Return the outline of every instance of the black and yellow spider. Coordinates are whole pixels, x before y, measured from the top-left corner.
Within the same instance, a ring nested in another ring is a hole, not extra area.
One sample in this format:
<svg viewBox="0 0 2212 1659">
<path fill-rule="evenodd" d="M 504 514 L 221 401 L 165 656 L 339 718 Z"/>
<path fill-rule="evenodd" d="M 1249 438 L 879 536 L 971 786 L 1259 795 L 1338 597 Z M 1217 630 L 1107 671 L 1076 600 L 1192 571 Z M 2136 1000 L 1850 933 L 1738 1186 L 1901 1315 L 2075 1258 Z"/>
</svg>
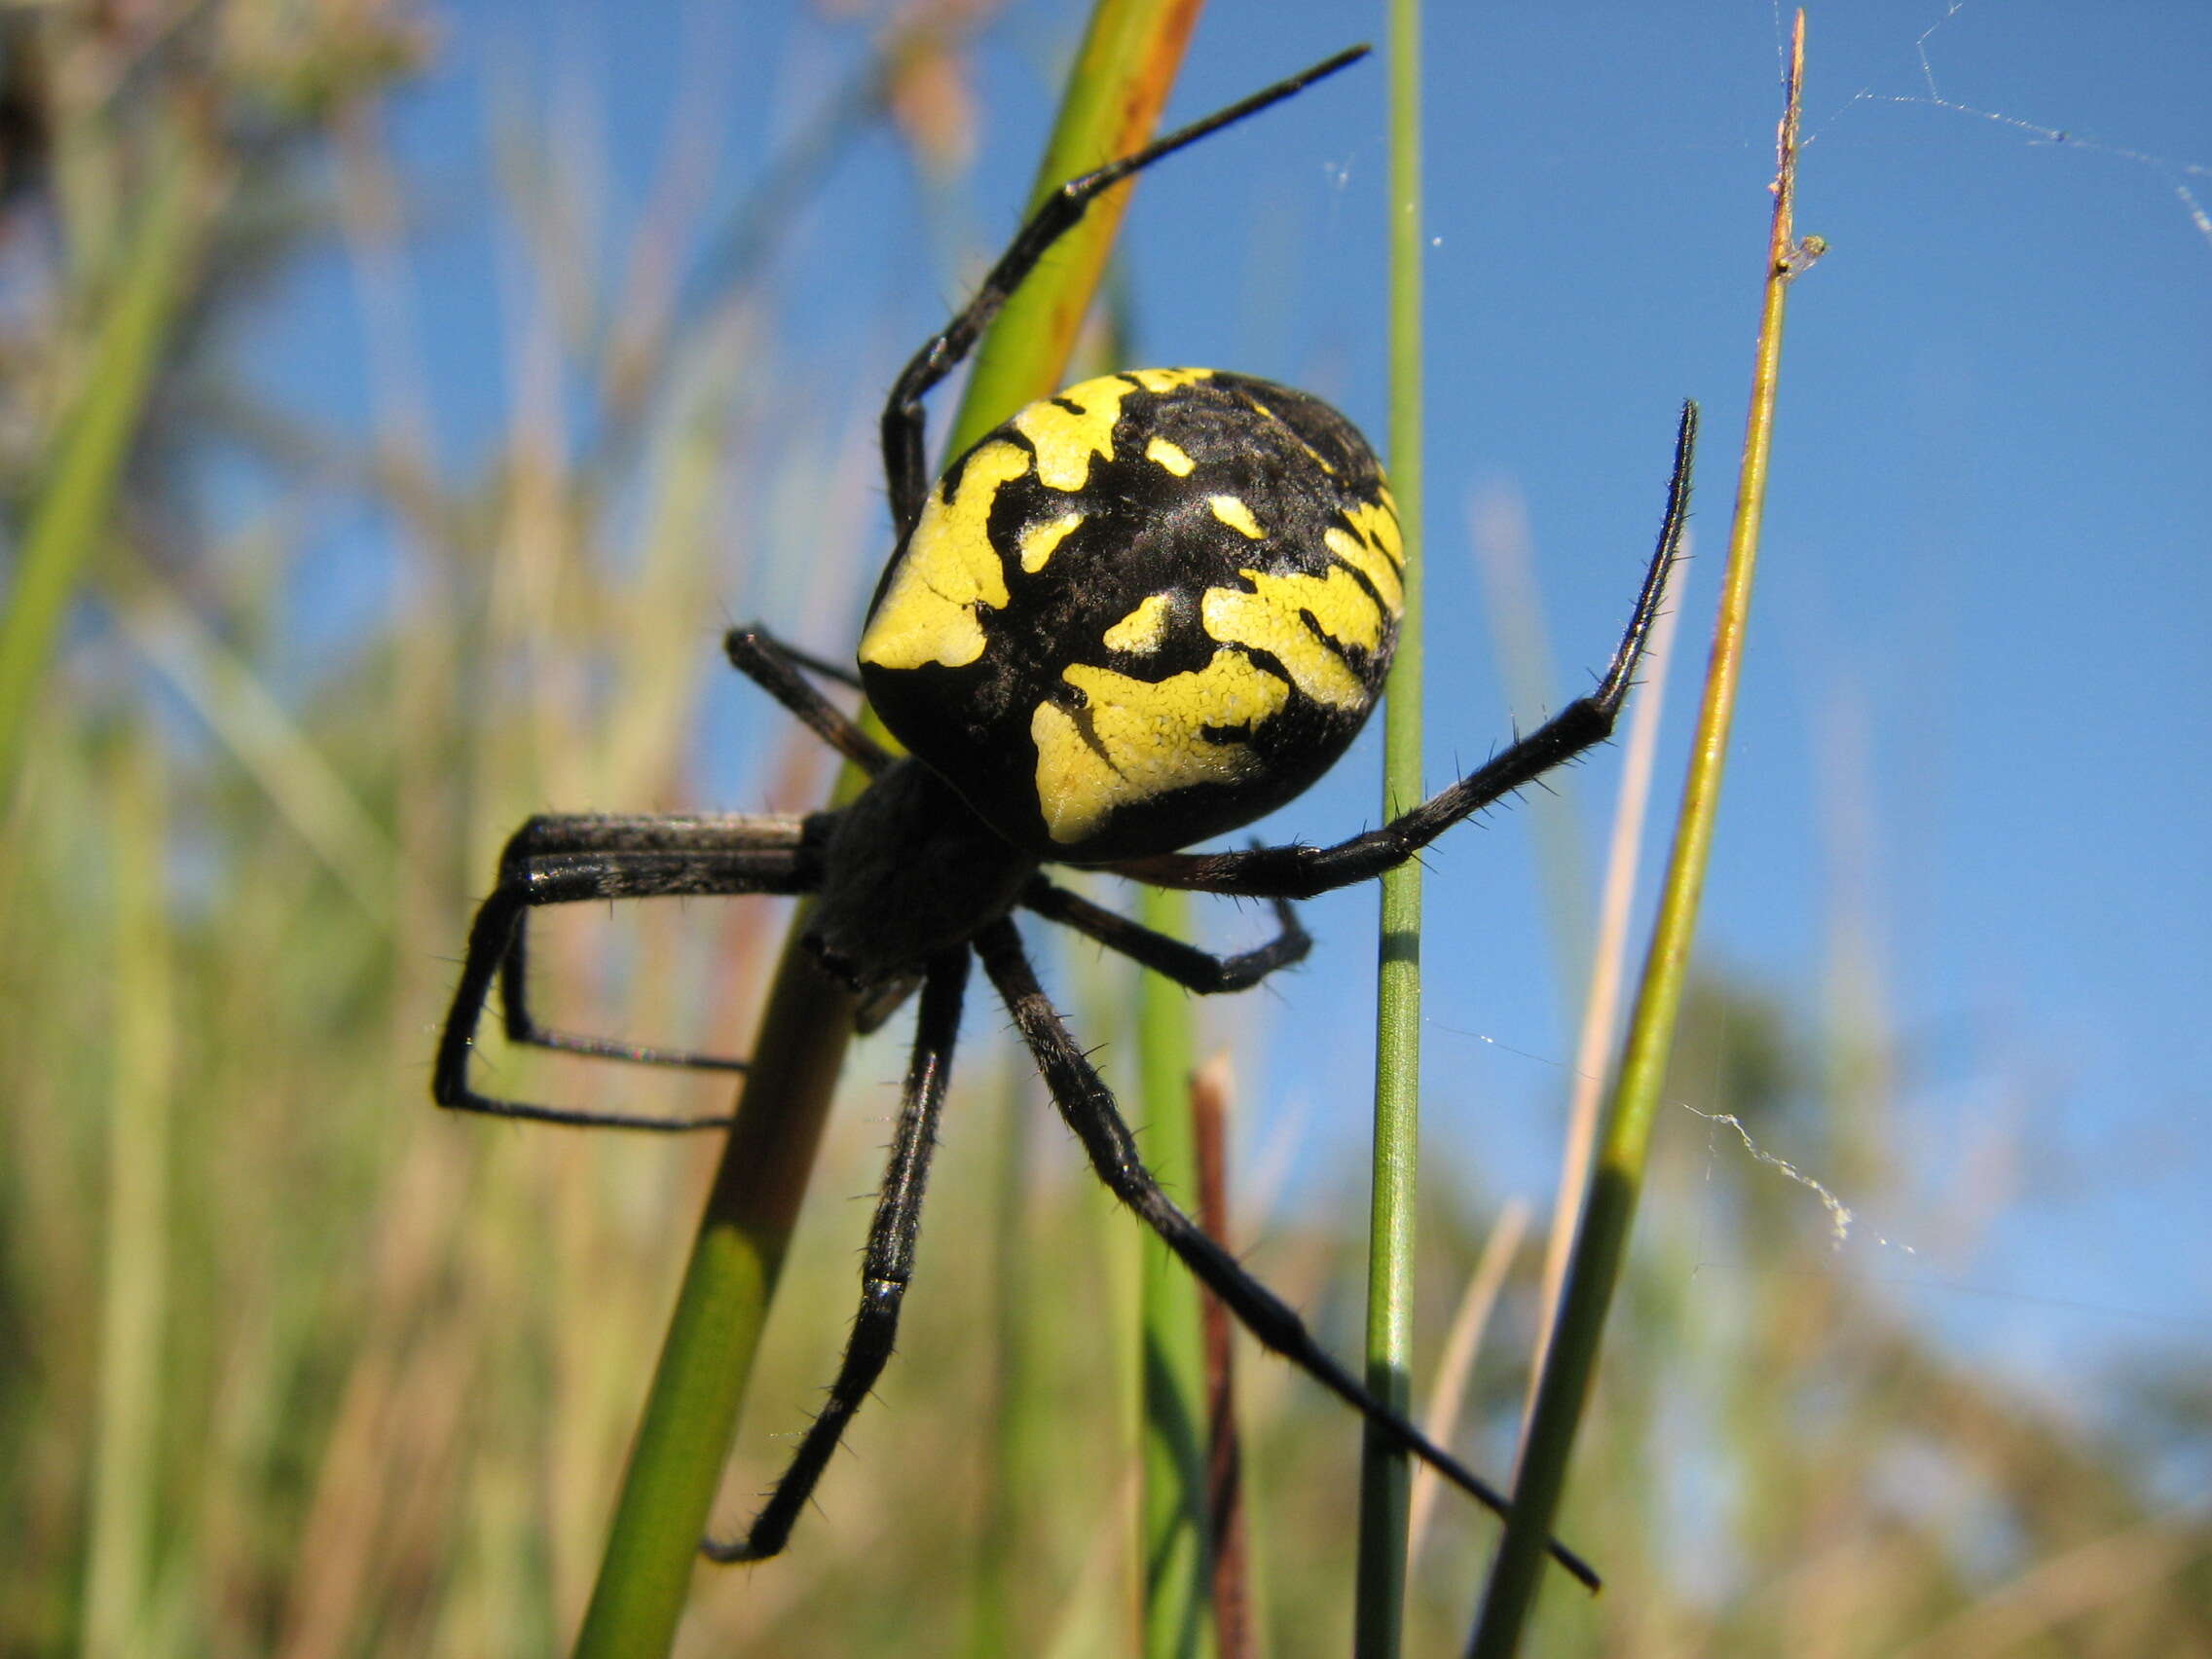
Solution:
<svg viewBox="0 0 2212 1659">
<path fill-rule="evenodd" d="M 1684 411 L 1660 537 L 1627 629 L 1599 686 L 1450 788 L 1380 828 L 1337 844 L 1193 854 L 1176 850 L 1250 823 L 1311 786 L 1352 740 L 1381 693 L 1400 616 L 1402 550 L 1393 501 L 1374 453 L 1346 418 L 1308 394 L 1257 379 L 1201 369 L 1136 370 L 1089 380 L 1025 408 L 950 463 L 933 489 L 923 469 L 924 397 L 961 361 L 1009 296 L 1097 196 L 1154 163 L 1350 63 L 1352 50 L 1058 188 L 1014 238 L 975 297 L 898 377 L 881 421 L 896 548 L 872 600 L 859 649 L 859 682 L 909 757 L 894 757 L 802 677 L 853 678 L 747 626 L 727 636 L 730 661 L 870 777 L 851 805 L 805 816 L 535 816 L 506 844 L 497 887 L 478 911 L 435 1063 L 433 1094 L 442 1107 L 563 1124 L 682 1130 L 728 1123 L 570 1110 L 491 1097 L 469 1083 L 474 1030 L 496 978 L 510 1041 L 634 1061 L 740 1070 L 743 1062 L 563 1034 L 537 1025 L 526 1005 L 525 915 L 535 905 L 663 896 L 811 894 L 803 941 L 858 996 L 859 1026 L 870 1030 L 919 988 L 917 1028 L 891 1157 L 865 1254 L 861 1309 L 829 1400 L 743 1538 L 704 1546 L 719 1561 L 774 1556 L 890 1352 L 915 1252 L 920 1206 L 972 958 L 979 958 L 1096 1172 L 1257 1338 L 1348 1402 L 1387 1437 L 1502 1514 L 1502 1496 L 1380 1400 L 1313 1341 L 1301 1319 L 1161 1193 L 1107 1088 L 1042 992 L 1012 917 L 1017 907 L 1064 924 L 1199 993 L 1243 990 L 1309 949 L 1289 902 L 1372 878 L 1411 858 L 1446 830 L 1606 738 L 1629 687 L 1676 554 L 1686 507 L 1694 411 Z M 1260 948 L 1221 959 L 1107 911 L 1050 880 L 1047 863 L 1092 866 L 1161 886 L 1272 900 L 1278 935 Z M 1590 1583 L 1589 1569 L 1557 1544 L 1558 1556 Z"/>
</svg>

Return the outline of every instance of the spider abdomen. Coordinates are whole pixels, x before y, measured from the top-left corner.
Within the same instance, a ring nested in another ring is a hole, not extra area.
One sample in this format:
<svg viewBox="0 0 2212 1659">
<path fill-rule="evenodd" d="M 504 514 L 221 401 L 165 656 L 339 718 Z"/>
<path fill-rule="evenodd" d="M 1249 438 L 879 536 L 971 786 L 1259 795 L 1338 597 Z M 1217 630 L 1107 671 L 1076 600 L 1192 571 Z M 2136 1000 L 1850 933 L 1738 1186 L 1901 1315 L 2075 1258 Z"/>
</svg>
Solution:
<svg viewBox="0 0 2212 1659">
<path fill-rule="evenodd" d="M 1341 756 L 1379 697 L 1401 612 L 1402 549 L 1395 510 L 1379 461 L 1350 422 L 1317 399 L 1273 383 L 1202 369 L 1135 370 L 1084 382 L 1024 409 L 948 466 L 880 583 L 858 653 L 864 683 L 888 728 L 1011 842 L 1039 858 L 1092 864 L 1166 851 L 1243 826 L 1302 793 Z"/>
</svg>

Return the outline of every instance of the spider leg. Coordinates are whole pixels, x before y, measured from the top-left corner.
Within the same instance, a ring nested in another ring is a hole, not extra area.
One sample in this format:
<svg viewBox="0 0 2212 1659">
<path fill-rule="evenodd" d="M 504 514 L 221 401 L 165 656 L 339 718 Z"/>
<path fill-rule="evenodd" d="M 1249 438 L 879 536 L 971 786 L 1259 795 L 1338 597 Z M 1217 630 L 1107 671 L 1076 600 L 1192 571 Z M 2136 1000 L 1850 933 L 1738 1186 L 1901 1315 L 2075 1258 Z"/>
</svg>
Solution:
<svg viewBox="0 0 2212 1659">
<path fill-rule="evenodd" d="M 1651 626 L 1662 607 L 1686 518 L 1697 419 L 1696 405 L 1685 403 L 1678 429 L 1663 525 L 1634 612 L 1600 685 L 1449 788 L 1379 828 L 1327 848 L 1290 845 L 1210 854 L 1170 854 L 1125 861 L 1106 866 L 1124 876 L 1161 886 L 1251 897 L 1302 899 L 1372 878 L 1407 861 L 1449 829 L 1608 738 L 1641 657 Z"/>
<path fill-rule="evenodd" d="M 889 497 L 899 541 L 903 542 L 919 518 L 929 483 L 924 467 L 924 397 L 967 356 L 986 327 L 1052 244 L 1082 219 L 1089 203 L 1109 189 L 1171 154 L 1299 91 L 1367 55 L 1364 45 L 1343 53 L 1172 133 L 1132 154 L 1064 182 L 1037 207 L 1010 243 L 967 306 L 914 355 L 894 385 L 880 422 Z"/>
<path fill-rule="evenodd" d="M 715 856 L 734 852 L 744 856 L 788 840 L 793 820 L 761 816 L 539 815 L 526 822 L 508 841 L 500 860 L 500 886 L 527 890 L 539 859 L 597 853 L 623 857 L 637 853 Z M 509 946 L 498 971 L 503 1026 L 510 1042 L 607 1058 L 696 1069 L 743 1071 L 742 1060 L 557 1031 L 540 1025 L 529 1009 L 527 995 L 527 908 L 516 916 Z"/>
<path fill-rule="evenodd" d="M 869 1393 L 893 1351 L 902 1304 L 911 1276 L 928 1166 L 933 1152 L 969 969 L 969 955 L 965 945 L 931 962 L 922 988 L 913 1049 L 889 1161 L 864 1256 L 862 1303 L 836 1379 L 782 1478 L 740 1538 L 702 1540 L 702 1553 L 720 1563 L 758 1561 L 778 1554 L 857 1410 Z"/>
<path fill-rule="evenodd" d="M 794 648 L 775 638 L 762 624 L 755 621 L 727 632 L 723 647 L 732 665 L 761 687 L 833 748 L 873 776 L 893 763 L 894 756 L 801 677 L 802 668 L 858 688 L 858 678 L 850 671 Z"/>
<path fill-rule="evenodd" d="M 1024 890 L 1020 903 L 1040 915 L 1063 924 L 1192 990 L 1203 994 L 1239 991 L 1251 987 L 1272 973 L 1305 958 L 1312 943 L 1287 901 L 1275 900 L 1273 906 L 1278 925 L 1278 936 L 1262 946 L 1227 957 L 1216 956 L 1139 924 L 1092 903 L 1040 876 Z"/>
<path fill-rule="evenodd" d="M 1146 1166 L 1115 1100 L 1042 991 L 1011 920 L 1000 918 L 977 935 L 975 947 L 1041 1069 L 1062 1118 L 1079 1138 L 1103 1183 L 1155 1232 L 1196 1276 L 1264 1346 L 1282 1355 L 1351 1406 L 1393 1447 L 1421 1458 L 1501 1517 L 1511 1508 L 1508 1498 L 1371 1392 L 1316 1342 L 1296 1311 L 1266 1288 L 1168 1198 Z M 1578 1580 L 1596 1590 L 1597 1574 L 1582 1559 L 1555 1539 L 1550 1551 Z"/>
<path fill-rule="evenodd" d="M 557 1050 L 654 1063 L 740 1070 L 743 1062 L 548 1031 L 531 1017 L 524 993 L 526 913 L 540 905 L 597 900 L 809 892 L 818 887 L 827 815 L 806 819 L 765 817 L 544 815 L 529 820 L 510 839 L 502 856 L 498 883 L 478 909 L 434 1062 L 432 1093 L 440 1107 L 570 1124 L 677 1130 L 727 1125 L 728 1119 L 674 1119 L 588 1112 L 501 1099 L 476 1091 L 468 1082 L 469 1058 L 486 997 L 498 976 L 507 1032 L 513 1040 Z"/>
</svg>

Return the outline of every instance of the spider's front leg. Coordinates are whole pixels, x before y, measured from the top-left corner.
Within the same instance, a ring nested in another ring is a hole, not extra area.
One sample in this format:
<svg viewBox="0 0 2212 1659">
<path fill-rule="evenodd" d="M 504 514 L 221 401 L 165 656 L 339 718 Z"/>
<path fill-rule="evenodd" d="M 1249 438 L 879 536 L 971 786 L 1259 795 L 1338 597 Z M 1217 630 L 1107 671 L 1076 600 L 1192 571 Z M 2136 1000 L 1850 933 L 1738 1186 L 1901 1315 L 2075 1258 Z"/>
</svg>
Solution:
<svg viewBox="0 0 2212 1659">
<path fill-rule="evenodd" d="M 1115 186 L 1168 156 L 1306 88 L 1368 55 L 1365 45 L 1342 53 L 1168 135 L 1134 153 L 1065 181 L 1043 201 L 1005 249 L 970 302 L 911 358 L 891 389 L 879 423 L 893 524 L 902 541 L 913 534 L 930 487 L 924 455 L 925 397 L 969 355 L 994 317 L 1054 243 L 1082 221 L 1090 203 Z"/>
<path fill-rule="evenodd" d="M 1507 1498 L 1370 1391 L 1316 1342 L 1296 1311 L 1268 1289 L 1168 1198 L 1145 1164 L 1113 1096 L 1044 995 L 1012 922 L 1002 917 L 977 934 L 976 948 L 1044 1075 L 1058 1110 L 1085 1148 L 1096 1172 L 1111 1191 L 1142 1219 L 1254 1337 L 1346 1401 L 1399 1450 L 1418 1456 L 1502 1517 L 1511 1510 Z M 1592 1567 L 1571 1550 L 1554 1540 L 1550 1551 L 1576 1578 L 1595 1590 L 1599 1581 Z"/>
<path fill-rule="evenodd" d="M 802 669 L 859 689 L 858 678 L 851 671 L 783 643 L 758 621 L 732 629 L 724 637 L 724 650 L 732 665 L 756 682 L 818 735 L 872 777 L 892 764 L 894 756 L 802 677 Z"/>
<path fill-rule="evenodd" d="M 864 1255 L 862 1301 L 837 1377 L 787 1470 L 741 1538 L 702 1541 L 703 1554 L 721 1563 L 759 1561 L 782 1552 L 794 1523 L 858 1409 L 872 1388 L 893 1351 L 903 1300 L 911 1277 L 928 1167 L 934 1148 L 969 967 L 969 951 L 964 945 L 929 964 L 920 997 L 916 1035 L 890 1159 Z"/>
<path fill-rule="evenodd" d="M 1107 866 L 1128 877 L 1161 886 L 1248 897 L 1304 899 L 1376 877 L 1413 857 L 1447 830 L 1607 739 L 1610 735 L 1666 596 L 1686 521 L 1698 411 L 1695 404 L 1684 404 L 1677 434 L 1662 529 L 1628 627 L 1597 690 L 1575 701 L 1454 785 L 1376 830 L 1329 847 L 1288 845 L 1212 854 L 1167 854 L 1124 861 Z"/>
<path fill-rule="evenodd" d="M 495 977 L 500 980 L 502 1010 L 509 1040 L 559 1051 L 649 1063 L 710 1069 L 743 1069 L 741 1061 L 552 1031 L 538 1024 L 527 1008 L 527 912 L 543 904 L 663 897 L 806 893 L 819 887 L 827 820 L 745 815 L 704 816 L 543 815 L 531 819 L 511 837 L 501 858 L 498 883 L 478 909 L 435 1058 L 432 1091 L 437 1104 L 450 1109 L 574 1125 L 677 1130 L 728 1126 L 728 1118 L 674 1119 L 543 1106 L 483 1094 L 469 1084 L 469 1063 L 478 1025 Z"/>
</svg>

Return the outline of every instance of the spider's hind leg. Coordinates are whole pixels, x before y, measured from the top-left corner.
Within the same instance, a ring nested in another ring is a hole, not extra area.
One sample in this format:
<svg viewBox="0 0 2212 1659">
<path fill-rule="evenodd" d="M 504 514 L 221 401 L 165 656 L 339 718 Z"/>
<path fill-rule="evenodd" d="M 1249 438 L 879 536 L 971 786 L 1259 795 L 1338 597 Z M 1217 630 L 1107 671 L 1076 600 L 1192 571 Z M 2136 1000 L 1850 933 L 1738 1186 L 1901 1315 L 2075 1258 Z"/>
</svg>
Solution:
<svg viewBox="0 0 2212 1659">
<path fill-rule="evenodd" d="M 1506 1497 L 1369 1390 L 1315 1341 L 1298 1314 L 1240 1266 L 1235 1258 L 1169 1199 L 1145 1164 L 1113 1096 L 1044 995 L 1011 921 L 1001 918 L 977 933 L 975 947 L 1045 1077 L 1056 1107 L 1083 1145 L 1102 1182 L 1146 1224 L 1253 1336 L 1357 1410 L 1372 1427 L 1401 1451 L 1417 1456 L 1501 1516 L 1510 1510 Z M 1597 1575 L 1576 1554 L 1555 1541 L 1550 1552 L 1580 1580 L 1596 1589 Z"/>
<path fill-rule="evenodd" d="M 964 945 L 931 963 L 923 984 L 911 1059 L 888 1166 L 864 1254 L 862 1301 L 837 1377 L 782 1478 L 740 1538 L 702 1540 L 702 1553 L 721 1563 L 759 1561 L 782 1552 L 794 1523 L 862 1402 L 866 1398 L 893 1351 L 903 1300 L 911 1276 L 928 1166 L 934 1149 L 969 967 L 969 951 Z"/>
</svg>

